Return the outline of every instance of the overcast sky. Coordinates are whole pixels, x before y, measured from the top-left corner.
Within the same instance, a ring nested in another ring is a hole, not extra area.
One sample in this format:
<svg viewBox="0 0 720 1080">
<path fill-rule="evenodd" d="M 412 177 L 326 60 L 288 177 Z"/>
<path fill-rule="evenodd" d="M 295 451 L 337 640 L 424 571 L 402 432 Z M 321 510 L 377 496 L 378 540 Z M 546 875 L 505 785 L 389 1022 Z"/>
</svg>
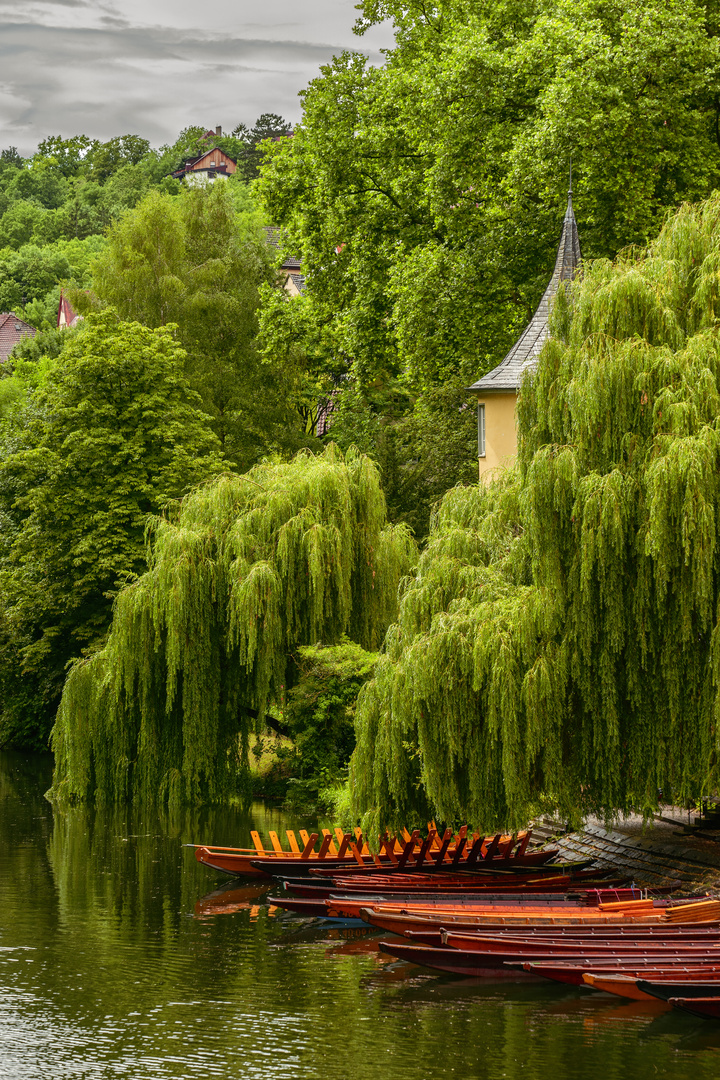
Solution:
<svg viewBox="0 0 720 1080">
<path fill-rule="evenodd" d="M 351 0 L 0 0 L 0 149 L 12 145 L 27 157 L 46 135 L 83 133 L 102 140 L 128 133 L 144 136 L 155 146 L 174 142 L 181 128 L 194 124 L 230 131 L 239 121 L 251 125 L 261 112 L 277 112 L 295 124 L 300 118 L 299 93 L 318 72 L 319 67 L 345 48 L 360 49 L 376 63 L 383 59 L 378 49 L 392 44 L 390 28 L 378 27 L 360 39 L 351 32 L 357 13 Z"/>
</svg>

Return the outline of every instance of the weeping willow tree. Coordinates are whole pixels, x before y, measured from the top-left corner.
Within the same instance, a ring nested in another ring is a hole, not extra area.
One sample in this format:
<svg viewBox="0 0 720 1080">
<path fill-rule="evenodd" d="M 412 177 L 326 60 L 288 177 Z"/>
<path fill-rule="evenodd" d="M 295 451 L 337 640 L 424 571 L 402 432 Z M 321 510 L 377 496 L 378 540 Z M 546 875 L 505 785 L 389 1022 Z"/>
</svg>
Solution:
<svg viewBox="0 0 720 1080">
<path fill-rule="evenodd" d="M 592 264 L 569 292 L 558 295 L 548 340 L 535 373 L 525 381 L 518 405 L 519 449 L 517 465 L 486 488 L 452 490 L 436 514 L 429 543 L 401 600 L 398 622 L 388 632 L 384 657 L 358 701 L 358 743 L 350 769 L 353 805 L 371 827 L 433 814 L 446 819 L 469 819 L 481 826 L 520 825 L 546 800 L 574 819 L 590 811 L 610 816 L 634 807 L 650 813 L 660 793 L 681 801 L 717 788 L 720 696 L 720 195 L 703 204 L 681 208 L 647 249 Z"/>
<path fill-rule="evenodd" d="M 216 801 L 229 794 L 246 764 L 249 734 L 271 705 L 282 704 L 291 671 L 290 652 L 299 645 L 336 642 L 345 634 L 367 649 L 376 649 L 397 612 L 398 583 L 414 564 L 417 550 L 407 529 L 388 526 L 377 470 L 366 456 L 329 447 L 320 457 L 303 452 L 289 463 L 262 463 L 243 475 L 229 475 L 197 489 L 183 501 L 175 518 L 156 519 L 149 543 L 149 571 L 118 594 L 107 646 L 71 668 L 51 738 L 56 762 L 52 792 L 58 799 L 120 801 L 133 797 L 178 802 Z"/>
</svg>

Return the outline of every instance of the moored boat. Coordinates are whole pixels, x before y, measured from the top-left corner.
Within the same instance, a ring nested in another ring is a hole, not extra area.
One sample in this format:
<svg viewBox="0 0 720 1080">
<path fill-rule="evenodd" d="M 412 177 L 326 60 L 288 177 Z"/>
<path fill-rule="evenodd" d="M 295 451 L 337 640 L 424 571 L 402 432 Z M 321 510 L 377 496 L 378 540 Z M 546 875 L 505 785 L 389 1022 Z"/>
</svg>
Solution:
<svg viewBox="0 0 720 1080">
<path fill-rule="evenodd" d="M 653 957 L 644 959 L 632 958 L 610 962 L 584 959 L 578 962 L 566 960 L 556 960 L 552 962 L 526 961 L 520 964 L 508 964 L 512 967 L 521 967 L 528 973 L 541 976 L 552 981 L 574 986 L 583 986 L 583 977 L 585 973 L 601 974 L 634 974 L 638 978 L 655 979 L 658 975 L 662 977 L 669 971 L 667 961 Z M 690 980 L 695 977 L 701 978 L 705 975 L 720 973 L 720 965 L 711 961 L 700 963 L 695 961 L 681 962 L 675 960 L 672 965 L 672 970 L 677 973 L 686 975 Z"/>
<path fill-rule="evenodd" d="M 583 976 L 583 982 L 597 991 L 608 993 L 632 1000 L 654 1000 L 653 995 L 641 989 L 635 975 L 609 974 L 602 975 L 595 973 L 585 972 Z"/>
<path fill-rule="evenodd" d="M 380 852 L 372 855 L 358 828 L 355 834 L 326 829 L 311 834 L 299 829 L 302 848 L 291 830 L 286 831 L 289 849 L 283 849 L 276 832 L 269 832 L 272 849 L 265 848 L 258 834 L 251 832 L 255 850 L 205 845 L 187 845 L 195 848 L 196 859 L 211 868 L 231 875 L 307 875 L 312 867 L 319 867 L 323 873 L 341 870 L 351 873 L 352 869 L 399 873 L 414 870 L 467 870 L 479 866 L 496 869 L 517 869 L 526 866 L 540 866 L 553 858 L 558 849 L 546 849 L 530 853 L 526 851 L 531 830 L 514 836 L 483 837 L 476 833 L 468 839 L 466 825 L 455 837 L 448 828 L 441 838 L 434 827 L 429 828 L 427 837 L 422 838 L 416 829 L 411 835 L 405 830 L 402 841 L 385 835 L 380 838 Z M 315 845 L 319 840 L 320 846 L 316 852 Z"/>
<path fill-rule="evenodd" d="M 690 998 L 695 997 L 708 997 L 720 994 L 720 971 L 714 976 L 710 973 L 705 973 L 692 979 L 685 974 L 679 974 L 670 968 L 665 975 L 657 974 L 650 978 L 637 978 L 636 982 L 639 990 L 651 996 L 667 1001 L 672 997 Z"/>
<path fill-rule="evenodd" d="M 720 1019 L 720 996 L 710 996 L 702 998 L 675 997 L 669 999 L 669 1004 L 675 1007 L 704 1018 L 716 1019 Z"/>
</svg>

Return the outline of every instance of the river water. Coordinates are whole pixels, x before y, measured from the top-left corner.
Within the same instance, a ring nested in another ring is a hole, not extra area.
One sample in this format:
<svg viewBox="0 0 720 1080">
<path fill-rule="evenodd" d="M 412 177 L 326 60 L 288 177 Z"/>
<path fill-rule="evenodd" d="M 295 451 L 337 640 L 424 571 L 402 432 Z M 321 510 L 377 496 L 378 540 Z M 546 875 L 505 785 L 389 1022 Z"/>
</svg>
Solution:
<svg viewBox="0 0 720 1080">
<path fill-rule="evenodd" d="M 247 816 L 233 810 L 194 812 L 163 816 L 138 809 L 115 813 L 75 809 L 57 811 L 42 797 L 50 782 L 50 760 L 1 753 L 0 766 L 0 1077 L 24 1080 L 215 1078 L 238 1080 L 429 1080 L 436 1077 L 523 1078 L 530 1080 L 610 1080 L 633 1077 L 701 1080 L 720 1076 L 720 1025 L 643 1004 L 544 983 L 493 983 L 436 976 L 409 966 L 383 962 L 375 949 L 376 938 L 317 924 L 271 910 L 256 885 L 224 879 L 198 864 L 184 844 L 195 841 L 249 847 L 250 830 L 309 826 L 258 803 Z"/>
</svg>

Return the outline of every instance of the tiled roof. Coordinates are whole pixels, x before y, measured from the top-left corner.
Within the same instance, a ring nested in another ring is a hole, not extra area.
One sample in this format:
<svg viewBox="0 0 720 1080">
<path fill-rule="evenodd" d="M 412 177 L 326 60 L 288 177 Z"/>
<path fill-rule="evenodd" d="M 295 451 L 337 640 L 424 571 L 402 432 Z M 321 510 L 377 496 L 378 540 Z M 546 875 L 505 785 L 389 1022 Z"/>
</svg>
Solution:
<svg viewBox="0 0 720 1080">
<path fill-rule="evenodd" d="M 280 228 L 273 226 L 265 226 L 263 229 L 267 243 L 278 251 L 281 247 L 282 234 Z M 299 270 L 302 264 L 300 259 L 290 256 L 284 259 L 281 268 L 288 270 Z"/>
<path fill-rule="evenodd" d="M 297 273 L 292 273 L 288 275 L 292 281 L 299 294 L 303 293 L 305 289 L 305 276 L 301 274 Z"/>
<path fill-rule="evenodd" d="M 553 275 L 531 321 L 500 364 L 468 389 L 485 393 L 513 391 L 518 389 L 525 372 L 535 366 L 540 352 L 548 336 L 548 323 L 550 306 L 561 281 L 572 280 L 580 267 L 581 255 L 577 227 L 572 207 L 572 197 L 570 193 Z"/>
<path fill-rule="evenodd" d="M 5 362 L 16 344 L 24 337 L 35 337 L 36 329 L 18 317 L 12 312 L 2 312 L 0 316 L 0 362 Z"/>
</svg>

